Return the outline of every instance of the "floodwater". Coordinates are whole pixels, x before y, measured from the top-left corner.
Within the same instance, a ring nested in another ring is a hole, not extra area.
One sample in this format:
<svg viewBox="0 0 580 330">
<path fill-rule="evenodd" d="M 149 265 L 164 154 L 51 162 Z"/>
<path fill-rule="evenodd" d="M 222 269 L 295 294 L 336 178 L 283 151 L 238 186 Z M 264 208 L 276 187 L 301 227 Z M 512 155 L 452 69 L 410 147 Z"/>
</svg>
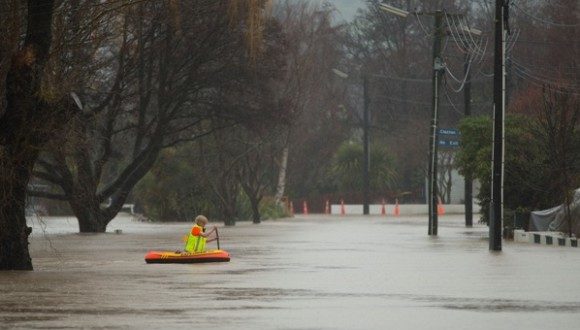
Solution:
<svg viewBox="0 0 580 330">
<path fill-rule="evenodd" d="M 267 222 L 257 225 L 245 222 L 231 228 L 220 228 L 221 246 L 232 254 L 232 262 L 208 264 L 146 264 L 143 258 L 148 249 L 180 249 L 181 237 L 189 228 L 189 224 L 155 224 L 135 222 L 128 217 L 118 217 L 109 226 L 110 233 L 97 235 L 76 235 L 77 225 L 73 218 L 56 218 L 34 219 L 31 250 L 35 272 L 0 272 L 0 328 L 105 328 L 174 329 L 178 328 L 217 329 L 518 329 L 577 329 L 580 322 L 580 249 L 528 245 L 505 242 L 502 254 L 488 252 L 486 227 L 463 228 L 461 216 L 444 216 L 440 219 L 439 238 L 427 237 L 426 217 L 369 217 L 311 216 Z M 111 233 L 120 228 L 123 234 Z"/>
</svg>

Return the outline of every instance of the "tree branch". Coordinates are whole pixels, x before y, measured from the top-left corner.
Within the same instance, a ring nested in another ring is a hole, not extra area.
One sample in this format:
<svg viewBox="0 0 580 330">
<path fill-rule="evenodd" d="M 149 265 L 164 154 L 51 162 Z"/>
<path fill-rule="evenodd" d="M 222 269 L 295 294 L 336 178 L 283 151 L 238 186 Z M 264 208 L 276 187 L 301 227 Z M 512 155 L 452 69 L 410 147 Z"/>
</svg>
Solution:
<svg viewBox="0 0 580 330">
<path fill-rule="evenodd" d="M 33 171 L 32 174 L 35 177 L 40 179 L 51 183 L 62 187 L 64 185 L 64 181 L 63 179 L 45 172 L 37 171 Z"/>
<path fill-rule="evenodd" d="M 38 191 L 31 190 L 27 190 L 27 194 L 28 196 L 42 198 L 56 200 L 65 201 L 69 201 L 70 199 L 69 197 L 65 195 Z"/>
</svg>

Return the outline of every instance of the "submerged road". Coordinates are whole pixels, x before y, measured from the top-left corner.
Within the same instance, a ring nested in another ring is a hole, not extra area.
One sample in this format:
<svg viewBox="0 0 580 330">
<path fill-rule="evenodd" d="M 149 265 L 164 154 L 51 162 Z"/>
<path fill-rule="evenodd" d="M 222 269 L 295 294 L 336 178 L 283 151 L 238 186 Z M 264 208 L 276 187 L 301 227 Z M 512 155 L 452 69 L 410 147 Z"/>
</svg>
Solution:
<svg viewBox="0 0 580 330">
<path fill-rule="evenodd" d="M 529 245 L 506 242 L 502 254 L 488 253 L 487 227 L 464 228 L 462 216 L 443 216 L 440 220 L 439 238 L 427 237 L 426 217 L 368 217 L 311 216 L 307 217 L 265 222 L 259 225 L 243 222 L 232 228 L 220 228 L 222 248 L 231 252 L 232 260 L 228 263 L 187 265 L 177 264 L 146 265 L 143 258 L 148 249 L 181 249 L 181 236 L 190 228 L 189 224 L 154 224 L 134 222 L 127 217 L 118 217 L 109 226 L 109 230 L 121 229 L 123 234 L 78 235 L 76 221 L 71 218 L 34 219 L 31 249 L 35 272 L 0 272 L 0 328 L 105 328 L 174 329 L 178 328 L 217 329 L 471 329 L 577 329 L 580 322 L 580 253 L 578 249 Z"/>
</svg>

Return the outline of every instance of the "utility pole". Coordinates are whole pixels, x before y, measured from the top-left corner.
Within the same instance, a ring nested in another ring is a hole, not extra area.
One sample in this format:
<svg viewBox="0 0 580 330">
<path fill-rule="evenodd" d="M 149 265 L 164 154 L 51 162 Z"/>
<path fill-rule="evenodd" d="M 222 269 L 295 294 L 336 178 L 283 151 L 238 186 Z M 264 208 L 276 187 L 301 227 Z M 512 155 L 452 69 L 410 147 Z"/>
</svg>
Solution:
<svg viewBox="0 0 580 330">
<path fill-rule="evenodd" d="M 427 13 L 421 13 L 415 12 L 414 15 L 431 15 L 435 17 L 433 52 L 432 102 L 432 117 L 431 121 L 430 134 L 428 180 L 428 186 L 427 197 L 429 222 L 428 223 L 428 234 L 431 236 L 436 236 L 438 231 L 438 218 L 437 211 L 438 193 L 437 176 L 438 154 L 438 129 L 439 107 L 439 95 L 441 80 L 445 68 L 441 54 L 442 48 L 442 40 L 444 36 L 443 25 L 443 21 L 444 15 L 457 16 L 464 16 L 461 14 L 449 14 L 439 10 L 438 11 Z M 406 18 L 411 12 L 394 7 L 384 3 L 379 4 L 380 9 L 388 13 Z M 470 30 L 466 33 L 475 33 Z"/>
<path fill-rule="evenodd" d="M 492 190 L 490 206 L 489 241 L 489 249 L 492 251 L 502 251 L 502 238 L 503 198 L 504 142 L 505 90 L 505 58 L 504 29 L 506 13 L 505 0 L 496 0 L 495 5 L 495 36 L 494 59 L 494 116 L 492 166 Z"/>
<path fill-rule="evenodd" d="M 441 48 L 443 36 L 443 12 L 439 10 L 434 13 L 435 21 L 434 33 L 433 54 L 432 112 L 430 132 L 429 170 L 428 199 L 429 224 L 428 231 L 428 235 L 432 236 L 436 236 L 438 231 L 437 198 L 438 194 L 437 175 L 438 151 L 438 133 L 437 135 L 439 112 L 439 93 L 441 80 L 444 68 L 441 56 Z"/>
<path fill-rule="evenodd" d="M 464 179 L 464 194 L 465 216 L 465 227 L 473 227 L 473 180 L 472 173 L 466 173 Z M 464 118 L 471 116 L 471 85 L 470 62 L 470 55 L 466 51 L 464 62 L 464 74 L 466 75 L 466 79 L 464 89 Z"/>
<path fill-rule="evenodd" d="M 370 157 L 369 134 L 369 123 L 370 119 L 369 106 L 368 76 L 366 72 L 363 75 L 363 93 L 364 97 L 363 124 L 363 151 L 364 155 L 363 164 L 363 215 L 369 215 L 369 187 Z"/>
<path fill-rule="evenodd" d="M 363 136 L 363 204 L 363 215 L 369 215 L 369 191 L 370 183 L 369 185 L 370 159 L 370 146 L 369 142 L 370 136 L 370 115 L 369 102 L 370 104 L 369 95 L 368 81 L 369 76 L 367 72 L 363 71 L 362 73 L 363 85 Z M 346 79 L 350 76 L 349 75 L 337 69 L 331 69 L 339 78 Z"/>
</svg>

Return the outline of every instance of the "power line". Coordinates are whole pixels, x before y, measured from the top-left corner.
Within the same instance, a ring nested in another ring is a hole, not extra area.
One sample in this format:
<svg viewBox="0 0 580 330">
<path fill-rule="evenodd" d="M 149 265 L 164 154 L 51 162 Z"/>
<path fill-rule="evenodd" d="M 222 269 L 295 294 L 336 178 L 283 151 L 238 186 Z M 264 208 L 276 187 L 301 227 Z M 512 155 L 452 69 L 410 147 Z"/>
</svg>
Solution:
<svg viewBox="0 0 580 330">
<path fill-rule="evenodd" d="M 461 91 L 462 91 L 469 76 L 470 71 L 472 66 L 472 61 L 471 57 L 468 57 L 468 66 L 463 78 L 460 80 L 454 76 L 450 69 L 449 71 L 448 65 L 444 67 L 449 76 L 458 83 L 460 84 L 460 87 L 456 89 L 451 86 L 449 87 L 452 89 L 457 93 Z"/>
<path fill-rule="evenodd" d="M 393 80 L 406 81 L 412 82 L 431 83 L 431 79 L 410 78 L 393 76 L 378 74 L 370 74 L 370 76 L 389 80 Z"/>
<path fill-rule="evenodd" d="M 549 84 L 562 85 L 569 85 L 571 89 L 576 89 L 580 86 L 576 83 L 567 83 L 563 81 L 554 80 L 558 78 L 556 78 L 543 76 L 537 73 L 532 72 L 532 70 L 524 65 L 515 60 L 510 57 L 510 61 L 514 66 L 515 70 L 521 70 L 523 74 L 535 79 Z"/>
<path fill-rule="evenodd" d="M 375 95 L 373 98 L 376 99 L 386 100 L 403 103 L 407 103 L 411 104 L 428 106 L 432 105 L 432 103 L 412 100 L 406 99 L 396 98 L 382 95 L 378 96 Z M 491 102 L 473 102 L 470 104 L 477 105 L 491 105 Z M 455 107 L 454 105 L 450 105 L 444 104 L 443 106 Z"/>
<path fill-rule="evenodd" d="M 553 45 L 560 46 L 570 46 L 570 43 L 568 42 L 551 42 L 532 40 L 526 39 L 524 40 L 518 40 L 518 43 L 531 44 L 535 44 L 553 46 Z"/>
<path fill-rule="evenodd" d="M 556 69 L 564 69 L 570 71 L 576 70 L 580 70 L 580 66 L 573 66 L 575 65 L 570 66 L 552 65 L 551 64 L 543 65 L 534 63 L 530 63 L 529 62 L 528 67 L 535 68 L 548 68 L 553 70 L 550 70 L 556 72 L 560 73 L 560 71 Z M 517 58 L 513 56 L 510 56 L 510 60 L 514 61 L 518 61 L 518 63 L 523 64 L 522 59 Z"/>
<path fill-rule="evenodd" d="M 485 45 L 482 49 L 484 38 L 479 38 L 479 42 L 476 42 L 470 32 L 471 30 L 467 22 L 464 23 L 459 17 L 456 22 L 454 17 L 449 15 L 446 12 L 445 17 L 449 30 L 459 50 L 468 55 L 466 71 L 461 79 L 454 75 L 450 68 L 446 65 L 444 67 L 451 79 L 461 85 L 457 88 L 453 87 L 450 81 L 446 80 L 447 87 L 457 93 L 463 90 L 471 72 L 473 71 L 473 66 L 474 62 L 481 63 L 486 55 L 488 41 L 489 39 L 485 38 Z M 465 35 L 468 34 L 469 38 Z"/>
<path fill-rule="evenodd" d="M 417 20 L 418 21 L 420 26 L 424 33 L 426 38 L 429 38 L 433 37 L 434 34 L 432 33 L 428 33 L 427 29 L 426 28 L 422 22 L 422 21 L 419 16 L 417 12 L 414 12 L 415 15 Z"/>
<path fill-rule="evenodd" d="M 462 30 L 467 32 L 465 34 L 468 36 L 471 41 L 471 45 L 475 45 L 472 47 L 477 47 L 472 50 L 476 53 L 474 54 L 480 54 L 481 52 L 481 57 L 482 55 L 483 57 L 484 53 L 481 48 L 482 38 L 480 38 L 479 45 L 474 39 L 472 33 L 466 31 L 471 31 L 471 29 L 467 23 L 464 18 L 461 18 L 457 17 L 457 21 Z M 452 17 L 452 19 L 455 23 L 455 18 Z M 465 24 L 462 22 L 465 21 Z"/>
<path fill-rule="evenodd" d="M 570 24 L 557 22 L 549 21 L 540 17 L 533 15 L 520 7 L 516 4 L 513 4 L 513 7 L 520 11 L 522 13 L 526 16 L 547 25 L 555 26 L 557 27 L 572 28 L 580 26 L 580 24 Z"/>
<path fill-rule="evenodd" d="M 444 83 L 445 89 L 445 93 L 446 97 L 454 112 L 458 113 L 459 115 L 464 116 L 464 113 L 458 109 L 457 108 L 451 99 L 448 88 L 447 80 L 445 79 L 444 78 L 445 85 Z"/>
<path fill-rule="evenodd" d="M 446 12 L 445 15 L 445 19 L 446 21 L 454 41 L 456 45 L 457 45 L 461 52 L 466 53 L 469 48 L 469 46 L 466 41 L 458 36 L 460 35 L 458 31 L 457 26 L 451 24 L 450 19 L 449 21 L 449 16 Z M 453 29 L 454 26 L 456 30 L 456 33 Z M 461 42 L 461 45 L 458 43 Z"/>
<path fill-rule="evenodd" d="M 560 83 L 553 83 L 544 81 L 522 71 L 518 68 L 515 68 L 514 74 L 519 77 L 523 79 L 527 82 L 531 84 L 542 88 L 548 85 L 553 86 L 553 91 L 562 94 L 567 94 L 571 95 L 580 96 L 580 93 L 576 93 L 570 90 L 563 90 L 559 87 Z"/>
</svg>

